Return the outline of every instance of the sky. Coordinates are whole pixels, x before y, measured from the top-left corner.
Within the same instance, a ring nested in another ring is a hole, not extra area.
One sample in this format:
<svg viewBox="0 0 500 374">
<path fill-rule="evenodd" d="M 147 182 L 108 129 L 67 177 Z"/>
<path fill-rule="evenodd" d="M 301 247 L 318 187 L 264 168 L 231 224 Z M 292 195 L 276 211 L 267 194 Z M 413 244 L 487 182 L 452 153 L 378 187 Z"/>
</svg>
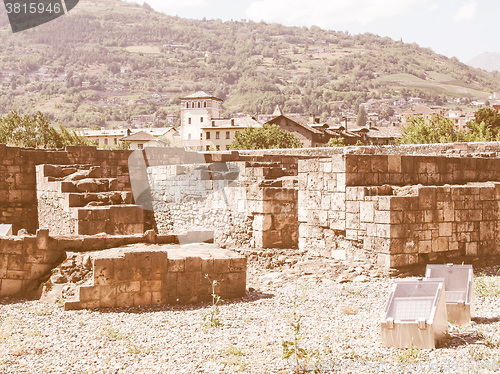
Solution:
<svg viewBox="0 0 500 374">
<path fill-rule="evenodd" d="M 146 0 L 156 10 L 171 15 L 189 18 L 201 19 L 205 17 L 209 19 L 236 20 L 244 19 L 295 26 L 310 26 L 315 25 L 325 29 L 348 32 L 354 34 L 369 32 L 375 34 L 410 43 L 417 42 L 420 46 L 430 48 L 435 52 L 450 57 L 456 57 L 464 63 L 484 52 L 500 52 L 500 1 L 496 0 L 180 0 Z M 128 0 L 142 4 L 142 0 Z"/>
</svg>

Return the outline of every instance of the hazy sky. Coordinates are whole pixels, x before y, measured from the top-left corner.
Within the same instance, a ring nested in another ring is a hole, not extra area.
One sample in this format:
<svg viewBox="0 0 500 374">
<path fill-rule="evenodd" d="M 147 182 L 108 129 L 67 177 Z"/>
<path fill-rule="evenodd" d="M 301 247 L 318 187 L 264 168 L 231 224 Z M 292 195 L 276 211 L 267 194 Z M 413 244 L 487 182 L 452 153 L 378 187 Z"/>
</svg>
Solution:
<svg viewBox="0 0 500 374">
<path fill-rule="evenodd" d="M 294 26 L 307 26 L 316 25 L 326 29 L 341 31 L 348 31 L 352 34 L 368 32 L 398 40 L 402 38 L 404 42 L 415 42 L 424 47 L 429 47 L 436 52 L 451 57 L 456 56 L 464 63 L 483 52 L 500 52 L 500 1 L 496 0 L 148 0 L 147 2 L 156 10 L 172 15 L 199 19 L 203 18 L 228 20 L 250 19 L 256 21 L 274 22 Z M 143 4 L 142 0 L 128 0 Z"/>
</svg>

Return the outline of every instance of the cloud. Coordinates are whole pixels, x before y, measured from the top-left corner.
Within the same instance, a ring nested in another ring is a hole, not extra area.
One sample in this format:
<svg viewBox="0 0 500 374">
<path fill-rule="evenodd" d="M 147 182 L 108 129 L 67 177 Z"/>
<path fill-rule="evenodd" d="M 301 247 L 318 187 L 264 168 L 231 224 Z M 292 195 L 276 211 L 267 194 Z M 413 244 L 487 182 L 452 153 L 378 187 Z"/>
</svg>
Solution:
<svg viewBox="0 0 500 374">
<path fill-rule="evenodd" d="M 313 1 L 295 0 L 261 0 L 252 2 L 247 9 L 247 16 L 251 19 L 258 21 L 262 20 L 270 22 L 277 22 L 287 24 L 318 25 L 322 27 L 343 26 L 349 26 L 355 24 L 366 25 L 376 21 L 401 15 L 409 12 L 414 7 L 427 2 L 429 0 L 381 0 L 377 1 L 369 0 L 352 0 L 348 1 L 340 0 L 317 0 Z"/>
<path fill-rule="evenodd" d="M 465 21 L 469 21 L 475 18 L 477 13 L 477 1 L 473 0 L 462 4 L 457 11 L 454 18 L 455 22 Z"/>
</svg>

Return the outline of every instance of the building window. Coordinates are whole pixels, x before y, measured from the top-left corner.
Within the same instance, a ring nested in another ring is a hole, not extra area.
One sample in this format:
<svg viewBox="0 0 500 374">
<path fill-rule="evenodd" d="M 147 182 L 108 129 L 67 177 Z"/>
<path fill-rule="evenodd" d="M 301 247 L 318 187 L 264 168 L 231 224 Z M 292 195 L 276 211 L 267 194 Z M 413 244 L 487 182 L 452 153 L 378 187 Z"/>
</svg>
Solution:
<svg viewBox="0 0 500 374">
<path fill-rule="evenodd" d="M 138 149 L 143 149 L 143 147 L 144 149 L 143 144 L 138 144 Z"/>
<path fill-rule="evenodd" d="M 220 151 L 220 145 L 216 145 L 216 151 Z"/>
<path fill-rule="evenodd" d="M 118 138 L 114 138 L 114 144 L 117 145 L 118 143 Z"/>
<path fill-rule="evenodd" d="M 239 131 L 235 131 L 235 138 L 239 133 Z"/>
<path fill-rule="evenodd" d="M 230 145 L 226 145 L 226 150 L 230 150 Z"/>
<path fill-rule="evenodd" d="M 206 151 L 210 151 L 210 145 L 206 145 Z"/>
<path fill-rule="evenodd" d="M 188 136 L 188 140 L 191 140 L 191 135 L 189 132 Z"/>
<path fill-rule="evenodd" d="M 206 139 L 209 140 L 210 138 L 210 132 L 206 132 Z"/>
<path fill-rule="evenodd" d="M 191 122 L 191 118 L 188 118 L 188 123 L 190 126 Z"/>
<path fill-rule="evenodd" d="M 201 103 L 200 102 L 196 103 L 198 104 L 197 107 L 200 108 L 201 108 Z"/>
<path fill-rule="evenodd" d="M 230 139 L 230 131 L 226 131 L 226 139 Z"/>
<path fill-rule="evenodd" d="M 204 118 L 202 117 L 200 117 L 200 122 L 203 123 L 204 122 Z"/>
<path fill-rule="evenodd" d="M 220 132 L 218 131 L 216 131 L 216 139 L 220 139 Z"/>
<path fill-rule="evenodd" d="M 207 108 L 207 102 L 204 102 L 204 108 Z"/>
<path fill-rule="evenodd" d="M 108 145 L 108 140 L 106 137 L 104 140 L 104 144 L 107 145 Z"/>
<path fill-rule="evenodd" d="M 200 133 L 200 140 L 203 140 L 203 133 Z"/>
</svg>

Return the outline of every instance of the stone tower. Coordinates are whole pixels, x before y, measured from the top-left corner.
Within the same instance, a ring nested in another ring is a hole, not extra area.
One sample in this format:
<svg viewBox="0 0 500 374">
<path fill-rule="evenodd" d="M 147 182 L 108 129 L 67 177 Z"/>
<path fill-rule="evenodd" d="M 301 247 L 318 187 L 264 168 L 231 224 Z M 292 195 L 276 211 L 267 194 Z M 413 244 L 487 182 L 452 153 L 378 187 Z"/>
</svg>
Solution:
<svg viewBox="0 0 500 374">
<path fill-rule="evenodd" d="M 209 126 L 211 120 L 220 118 L 220 111 L 223 100 L 201 91 L 188 96 L 181 98 L 181 136 L 183 143 L 187 146 L 199 148 L 201 151 L 201 144 L 202 128 Z"/>
</svg>

